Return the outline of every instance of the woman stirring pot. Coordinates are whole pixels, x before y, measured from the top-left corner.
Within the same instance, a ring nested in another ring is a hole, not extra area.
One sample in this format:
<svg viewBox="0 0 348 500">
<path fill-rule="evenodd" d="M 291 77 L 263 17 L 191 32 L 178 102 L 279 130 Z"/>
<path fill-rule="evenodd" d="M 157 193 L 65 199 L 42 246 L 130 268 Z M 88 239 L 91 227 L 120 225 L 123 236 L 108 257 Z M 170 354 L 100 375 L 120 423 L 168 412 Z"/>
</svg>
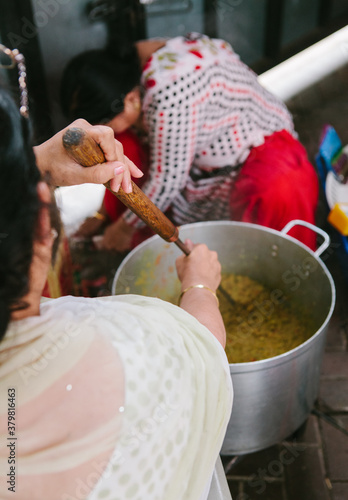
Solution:
<svg viewBox="0 0 348 500">
<path fill-rule="evenodd" d="M 216 254 L 203 245 L 194 246 L 188 242 L 192 251 L 189 257 L 180 257 L 176 264 L 184 293 L 180 307 L 152 298 L 132 295 L 91 299 L 69 296 L 41 301 L 41 294 L 51 262 L 56 231 L 52 231 L 51 214 L 54 209 L 48 184 L 42 180 L 42 174 L 49 174 L 52 185 L 111 180 L 114 190 L 121 184 L 125 191 L 129 188 L 130 175 L 139 176 L 139 171 L 124 156 L 108 127 L 93 127 L 81 120 L 72 124 L 86 129 L 101 146 L 108 160 L 107 164 L 89 169 L 78 168 L 67 156 L 62 146 L 62 131 L 34 150 L 30 144 L 30 127 L 6 91 L 0 88 L 0 232 L 3 237 L 0 244 L 0 388 L 1 392 L 0 433 L 4 444 L 0 452 L 1 473 L 0 498 L 21 500 L 124 499 L 198 500 L 204 498 L 224 436 L 231 410 L 232 390 L 228 364 L 224 350 L 225 331 L 214 292 L 220 281 L 220 266 Z"/>
</svg>

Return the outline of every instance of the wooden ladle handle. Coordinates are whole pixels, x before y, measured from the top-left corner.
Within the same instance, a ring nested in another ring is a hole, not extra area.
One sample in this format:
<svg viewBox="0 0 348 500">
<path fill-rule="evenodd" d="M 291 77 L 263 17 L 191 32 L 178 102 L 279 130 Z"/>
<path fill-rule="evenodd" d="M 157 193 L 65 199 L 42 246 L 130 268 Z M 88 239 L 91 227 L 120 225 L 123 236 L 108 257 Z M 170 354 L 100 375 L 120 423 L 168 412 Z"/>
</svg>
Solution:
<svg viewBox="0 0 348 500">
<path fill-rule="evenodd" d="M 106 188 L 111 192 L 125 205 L 143 221 L 157 234 L 165 240 L 169 242 L 175 242 L 179 237 L 178 229 L 156 206 L 142 191 L 132 180 L 132 193 L 125 193 L 121 186 L 118 192 L 114 192 L 110 187 L 110 182 L 105 183 Z M 63 134 L 63 145 L 70 157 L 79 164 L 85 167 L 89 167 L 106 161 L 103 151 L 93 138 L 90 137 L 86 131 L 80 128 L 70 128 Z"/>
</svg>

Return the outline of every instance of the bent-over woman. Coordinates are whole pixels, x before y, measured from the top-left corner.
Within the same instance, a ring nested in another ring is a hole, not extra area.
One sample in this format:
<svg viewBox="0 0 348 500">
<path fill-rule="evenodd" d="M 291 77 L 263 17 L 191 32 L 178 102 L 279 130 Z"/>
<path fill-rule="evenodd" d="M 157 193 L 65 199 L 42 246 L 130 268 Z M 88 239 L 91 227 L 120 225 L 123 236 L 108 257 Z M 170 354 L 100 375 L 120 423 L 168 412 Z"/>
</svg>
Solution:
<svg viewBox="0 0 348 500">
<path fill-rule="evenodd" d="M 243 63 L 227 42 L 195 33 L 166 40 L 158 39 L 137 41 L 123 57 L 118 56 L 114 47 L 80 54 L 67 65 L 62 81 L 62 105 L 68 119 L 84 118 L 93 123 L 103 123 L 111 127 L 116 134 L 131 130 L 149 148 L 148 173 L 142 187 L 147 196 L 178 225 L 207 220 L 231 220 L 254 223 L 280 230 L 292 219 L 300 219 L 314 223 L 318 196 L 318 182 L 316 173 L 297 137 L 291 116 L 285 104 L 258 83 L 257 75 Z M 128 210 L 114 218 L 108 208 L 111 196 L 107 192 L 103 212 L 110 224 L 105 232 L 104 247 L 122 251 L 135 245 L 134 236 L 144 223 Z M 290 234 L 315 249 L 315 233 L 298 225 Z M 80 229 L 86 236 L 93 225 L 90 220 L 88 226 Z"/>
</svg>

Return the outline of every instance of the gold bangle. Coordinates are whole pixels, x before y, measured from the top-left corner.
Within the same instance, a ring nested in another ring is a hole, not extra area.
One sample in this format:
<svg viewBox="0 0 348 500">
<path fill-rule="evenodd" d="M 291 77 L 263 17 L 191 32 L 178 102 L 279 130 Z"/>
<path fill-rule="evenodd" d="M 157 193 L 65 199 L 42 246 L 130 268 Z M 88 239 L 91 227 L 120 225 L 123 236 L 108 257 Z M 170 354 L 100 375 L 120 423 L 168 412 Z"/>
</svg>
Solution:
<svg viewBox="0 0 348 500">
<path fill-rule="evenodd" d="M 106 221 L 107 218 L 106 215 L 103 214 L 98 211 L 96 211 L 93 215 L 92 217 L 102 221 Z"/>
<path fill-rule="evenodd" d="M 216 294 L 212 289 L 207 286 L 200 284 L 196 284 L 198 285 L 192 285 L 188 287 L 182 291 L 179 297 L 178 304 L 180 307 L 181 300 L 184 294 L 189 290 L 194 288 L 205 289 L 211 292 L 212 294 L 215 298 L 217 302 L 218 308 L 219 306 L 219 300 Z"/>
</svg>

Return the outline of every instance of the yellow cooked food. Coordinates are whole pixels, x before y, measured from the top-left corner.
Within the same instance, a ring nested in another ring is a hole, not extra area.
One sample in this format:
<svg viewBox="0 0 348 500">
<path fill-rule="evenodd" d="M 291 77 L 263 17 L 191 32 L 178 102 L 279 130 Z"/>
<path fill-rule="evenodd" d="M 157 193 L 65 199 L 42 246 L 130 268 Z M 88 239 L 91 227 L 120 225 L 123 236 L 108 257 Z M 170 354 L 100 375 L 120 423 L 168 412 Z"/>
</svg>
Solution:
<svg viewBox="0 0 348 500">
<path fill-rule="evenodd" d="M 281 294 L 275 295 L 274 291 L 255 281 L 246 276 L 229 274 L 223 275 L 221 284 L 224 288 L 235 301 L 235 305 L 231 305 L 218 291 L 220 309 L 225 325 L 227 334 L 226 353 L 230 363 L 237 363 L 261 360 L 282 354 L 298 346 L 312 336 L 315 332 L 315 327 L 308 313 L 299 310 L 299 306 L 294 304 L 288 298 Z"/>
</svg>

